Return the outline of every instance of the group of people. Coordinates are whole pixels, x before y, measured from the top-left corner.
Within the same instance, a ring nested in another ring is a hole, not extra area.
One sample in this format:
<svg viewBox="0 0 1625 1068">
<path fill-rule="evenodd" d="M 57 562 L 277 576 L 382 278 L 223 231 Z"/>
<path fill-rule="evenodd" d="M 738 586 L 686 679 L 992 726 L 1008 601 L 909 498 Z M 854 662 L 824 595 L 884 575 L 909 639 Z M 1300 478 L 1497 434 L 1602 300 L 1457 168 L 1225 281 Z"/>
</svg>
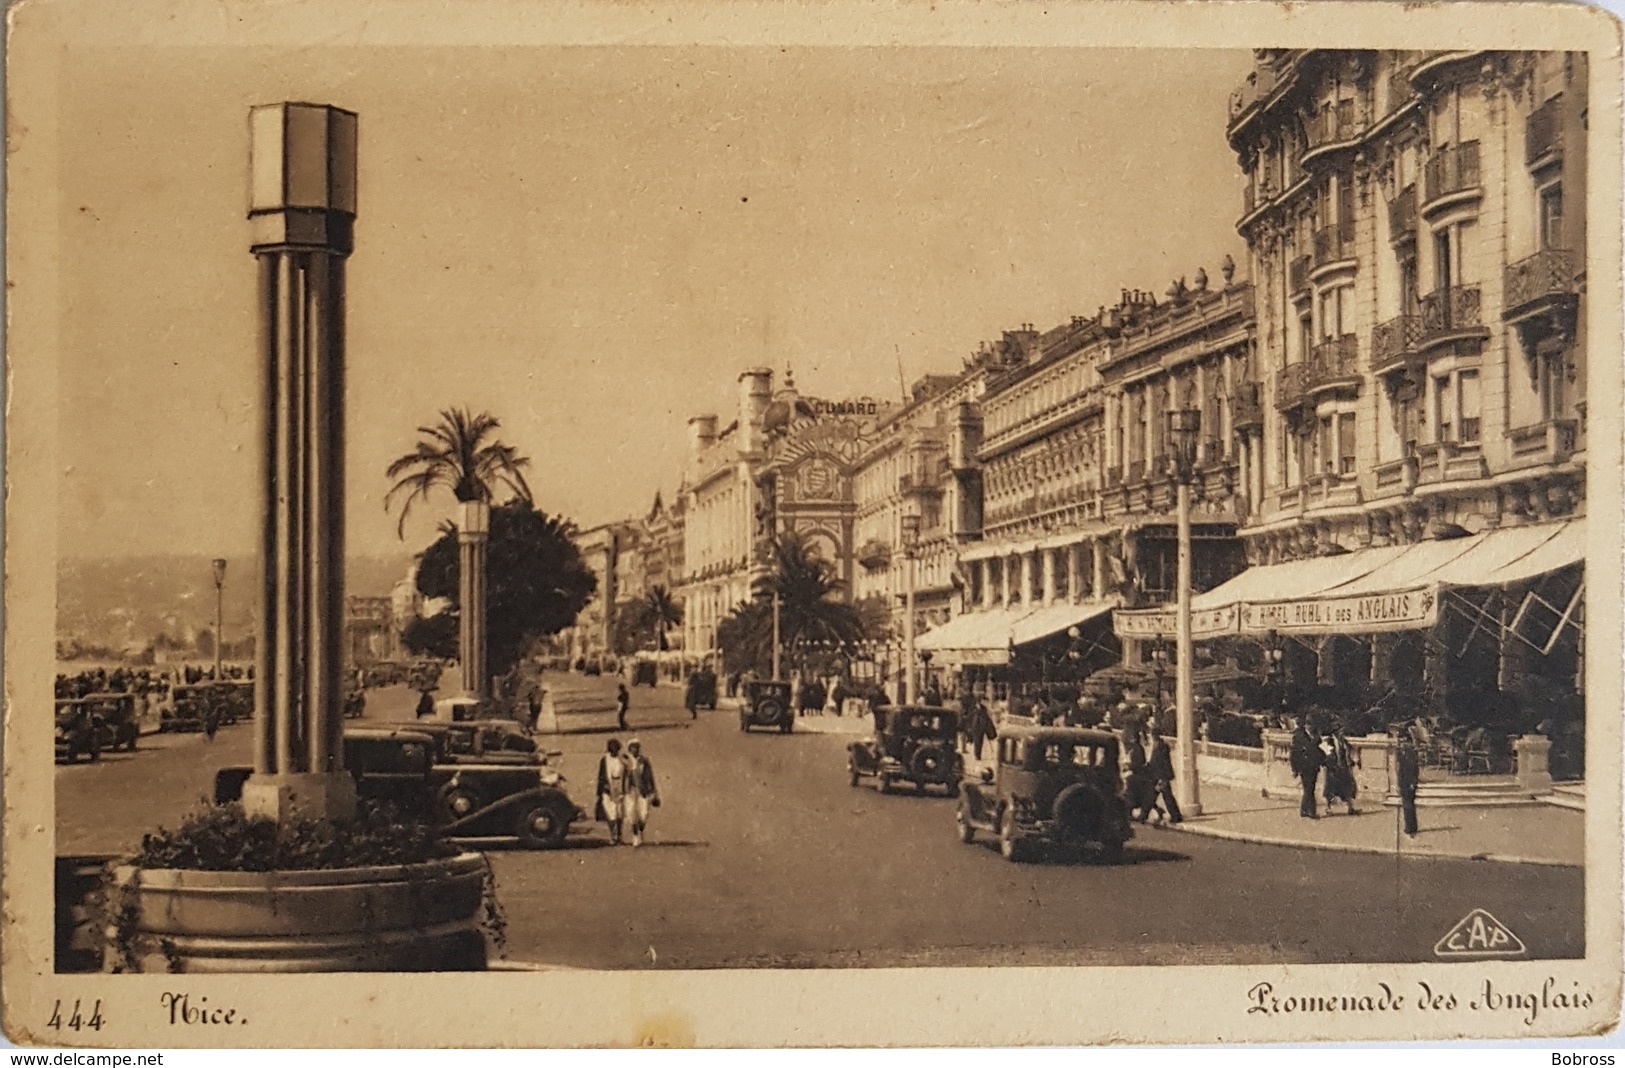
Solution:
<svg viewBox="0 0 1625 1068">
<path fill-rule="evenodd" d="M 626 830 L 630 829 L 631 845 L 637 847 L 642 845 L 652 809 L 660 807 L 661 800 L 651 762 L 643 753 L 640 740 L 635 737 L 626 743 L 624 755 L 619 739 L 611 738 L 606 744 L 606 750 L 598 763 L 596 786 L 596 819 L 607 824 L 611 845 L 621 844 Z"/>
<path fill-rule="evenodd" d="M 1292 738 L 1289 756 L 1289 768 L 1302 784 L 1300 818 L 1319 819 L 1316 785 L 1324 773 L 1324 797 L 1326 814 L 1331 815 L 1336 804 L 1345 804 L 1348 814 L 1354 815 L 1357 790 L 1352 751 L 1340 725 L 1335 725 L 1323 730 L 1316 729 L 1307 716 L 1298 721 Z"/>
</svg>

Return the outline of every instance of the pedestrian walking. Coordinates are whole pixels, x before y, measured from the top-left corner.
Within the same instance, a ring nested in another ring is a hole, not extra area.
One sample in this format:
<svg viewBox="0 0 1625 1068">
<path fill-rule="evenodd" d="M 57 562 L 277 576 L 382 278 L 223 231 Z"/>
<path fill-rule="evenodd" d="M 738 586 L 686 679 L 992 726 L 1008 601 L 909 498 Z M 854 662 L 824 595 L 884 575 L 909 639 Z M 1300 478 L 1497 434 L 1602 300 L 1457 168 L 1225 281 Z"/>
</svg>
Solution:
<svg viewBox="0 0 1625 1068">
<path fill-rule="evenodd" d="M 1404 832 L 1409 837 L 1414 837 L 1418 832 L 1416 802 L 1419 779 L 1419 762 L 1417 748 L 1411 733 L 1403 728 L 1399 731 L 1396 766 L 1397 784 L 1403 816 Z"/>
<path fill-rule="evenodd" d="M 533 689 L 528 698 L 528 729 L 533 735 L 537 730 L 542 711 L 541 693 Z"/>
<path fill-rule="evenodd" d="M 1162 821 L 1165 809 L 1167 819 L 1170 825 L 1182 823 L 1182 814 L 1173 789 L 1174 772 L 1170 748 L 1160 729 L 1153 729 L 1151 753 L 1147 765 L 1147 773 L 1153 784 L 1153 804 L 1156 808 L 1158 824 Z"/>
<path fill-rule="evenodd" d="M 642 752 L 640 740 L 634 738 L 628 742 L 626 761 L 627 776 L 626 813 L 631 825 L 633 847 L 641 847 L 649 819 L 651 809 L 660 807 L 661 801 L 651 762 Z"/>
<path fill-rule="evenodd" d="M 1145 823 L 1156 806 L 1156 793 L 1155 782 L 1149 767 L 1142 731 L 1137 723 L 1124 730 L 1124 748 L 1128 762 L 1128 771 L 1126 786 L 1131 816 L 1141 823 Z"/>
<path fill-rule="evenodd" d="M 208 741 L 213 742 L 219 727 L 220 719 L 219 712 L 214 703 L 214 699 L 211 695 L 203 713 L 203 727 Z"/>
<path fill-rule="evenodd" d="M 986 705 L 973 693 L 968 693 L 967 698 L 967 730 L 974 758 L 978 761 L 982 760 L 982 755 L 985 742 L 996 736 L 996 729 L 991 715 Z"/>
<path fill-rule="evenodd" d="M 1289 761 L 1291 772 L 1302 782 L 1302 794 L 1300 806 L 1300 817 L 1314 819 L 1318 818 L 1315 788 L 1322 766 L 1324 755 L 1308 723 L 1307 717 L 1300 717 L 1291 742 Z"/>
<path fill-rule="evenodd" d="M 1331 815 L 1334 802 L 1346 804 L 1348 814 L 1355 814 L 1355 801 L 1357 786 L 1353 770 L 1352 751 L 1341 728 L 1335 728 L 1323 741 L 1322 749 L 1325 768 L 1324 793 L 1327 814 Z"/>
<path fill-rule="evenodd" d="M 432 716 L 435 710 L 434 703 L 429 690 L 425 689 L 420 692 L 420 697 L 416 705 L 415 714 L 417 718 Z"/>
<path fill-rule="evenodd" d="M 610 739 L 606 744 L 606 751 L 599 761 L 597 772 L 596 795 L 597 799 L 595 817 L 607 824 L 611 845 L 620 844 L 628 790 L 628 766 L 621 756 L 621 745 L 618 739 Z"/>
<path fill-rule="evenodd" d="M 624 683 L 617 683 L 617 717 L 619 729 L 627 730 L 627 719 L 629 708 L 629 691 Z"/>
</svg>

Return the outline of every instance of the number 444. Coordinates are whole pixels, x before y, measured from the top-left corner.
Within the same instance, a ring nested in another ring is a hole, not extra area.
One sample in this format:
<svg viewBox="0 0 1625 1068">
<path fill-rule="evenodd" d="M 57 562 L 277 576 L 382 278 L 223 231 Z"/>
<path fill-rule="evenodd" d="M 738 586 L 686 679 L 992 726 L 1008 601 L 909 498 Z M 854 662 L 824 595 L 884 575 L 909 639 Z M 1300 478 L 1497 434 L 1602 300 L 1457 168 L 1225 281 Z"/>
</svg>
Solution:
<svg viewBox="0 0 1625 1068">
<path fill-rule="evenodd" d="M 76 1031 L 88 1028 L 99 1031 L 104 1023 L 101 1011 L 101 1002 L 99 998 L 93 1002 L 88 1019 L 84 1014 L 81 1001 L 77 998 L 73 1001 L 71 1011 L 65 1020 L 63 1016 L 63 1002 L 59 999 L 55 1001 L 52 1013 L 46 1026 L 59 1031 L 65 1028 Z"/>
</svg>

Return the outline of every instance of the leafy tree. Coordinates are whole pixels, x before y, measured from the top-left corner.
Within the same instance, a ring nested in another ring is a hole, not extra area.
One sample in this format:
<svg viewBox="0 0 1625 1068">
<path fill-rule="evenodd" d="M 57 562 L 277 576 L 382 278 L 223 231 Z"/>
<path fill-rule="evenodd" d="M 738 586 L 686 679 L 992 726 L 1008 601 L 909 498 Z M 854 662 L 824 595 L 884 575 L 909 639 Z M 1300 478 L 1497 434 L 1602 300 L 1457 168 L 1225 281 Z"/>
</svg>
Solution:
<svg viewBox="0 0 1625 1068">
<path fill-rule="evenodd" d="M 656 643 L 656 633 L 647 611 L 646 602 L 640 601 L 618 605 L 612 625 L 612 648 L 616 654 L 625 656 L 650 647 Z"/>
<path fill-rule="evenodd" d="M 597 579 L 583 561 L 572 539 L 574 528 L 567 520 L 538 512 L 528 500 L 516 499 L 491 509 L 486 572 L 486 630 L 488 670 L 494 676 L 508 673 L 535 640 L 555 634 L 571 625 L 596 590 Z M 449 599 L 458 612 L 460 559 L 457 528 L 446 522 L 438 539 L 423 553 L 416 583 L 424 597 Z M 457 654 L 456 629 L 447 627 L 434 648 L 422 648 L 431 655 L 453 657 Z"/>
<path fill-rule="evenodd" d="M 428 617 L 414 617 L 404 625 L 401 636 L 403 645 L 414 654 L 438 658 L 455 658 L 459 651 L 459 614 L 455 611 L 447 610 Z"/>
<path fill-rule="evenodd" d="M 416 428 L 421 437 L 414 449 L 393 461 L 386 470 L 386 477 L 395 480 L 383 501 L 387 511 L 399 495 L 404 494 L 397 533 L 404 538 L 404 527 L 413 504 L 437 487 L 449 488 L 458 502 L 494 501 L 497 489 L 506 487 L 514 498 L 529 504 L 533 498 L 523 473 L 530 462 L 511 446 L 493 438 L 500 427 L 499 421 L 486 412 L 471 417 L 466 409 L 455 408 L 440 411 L 440 422 Z"/>
<path fill-rule="evenodd" d="M 741 603 L 717 624 L 716 641 L 722 652 L 722 670 L 728 674 L 752 672 L 761 677 L 768 677 L 771 672 L 772 620 L 770 602 L 750 601 Z"/>
</svg>

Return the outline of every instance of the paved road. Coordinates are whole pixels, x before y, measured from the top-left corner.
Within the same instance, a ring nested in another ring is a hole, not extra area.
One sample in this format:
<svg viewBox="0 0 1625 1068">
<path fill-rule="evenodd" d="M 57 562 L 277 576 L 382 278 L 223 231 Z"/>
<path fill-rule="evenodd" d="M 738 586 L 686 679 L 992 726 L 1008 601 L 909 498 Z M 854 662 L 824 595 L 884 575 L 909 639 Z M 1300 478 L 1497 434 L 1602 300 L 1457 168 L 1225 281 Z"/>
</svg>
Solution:
<svg viewBox="0 0 1625 1068">
<path fill-rule="evenodd" d="M 741 733 L 725 708 L 689 724 L 676 689 L 635 690 L 631 724 L 659 772 L 664 799 L 644 848 L 610 848 L 600 826 L 558 852 L 491 851 L 513 959 L 587 968 L 1316 962 L 1431 960 L 1434 942 L 1473 908 L 1485 908 L 1516 932 L 1538 958 L 1582 955 L 1583 873 L 1571 869 L 1327 853 L 1219 841 L 1155 830 L 1143 830 L 1120 867 L 1059 863 L 1009 865 L 990 847 L 956 842 L 950 801 L 848 787 L 843 766 L 845 738 L 833 735 Z M 213 767 L 247 759 L 248 732 L 241 726 L 208 743 L 195 736 L 169 742 L 157 751 L 59 770 L 58 852 L 111 850 L 122 847 L 208 789 Z M 557 738 L 574 797 L 588 808 L 593 763 L 608 734 L 588 732 Z M 368 714 L 388 719 L 407 707 L 405 694 L 372 696 Z"/>
</svg>

